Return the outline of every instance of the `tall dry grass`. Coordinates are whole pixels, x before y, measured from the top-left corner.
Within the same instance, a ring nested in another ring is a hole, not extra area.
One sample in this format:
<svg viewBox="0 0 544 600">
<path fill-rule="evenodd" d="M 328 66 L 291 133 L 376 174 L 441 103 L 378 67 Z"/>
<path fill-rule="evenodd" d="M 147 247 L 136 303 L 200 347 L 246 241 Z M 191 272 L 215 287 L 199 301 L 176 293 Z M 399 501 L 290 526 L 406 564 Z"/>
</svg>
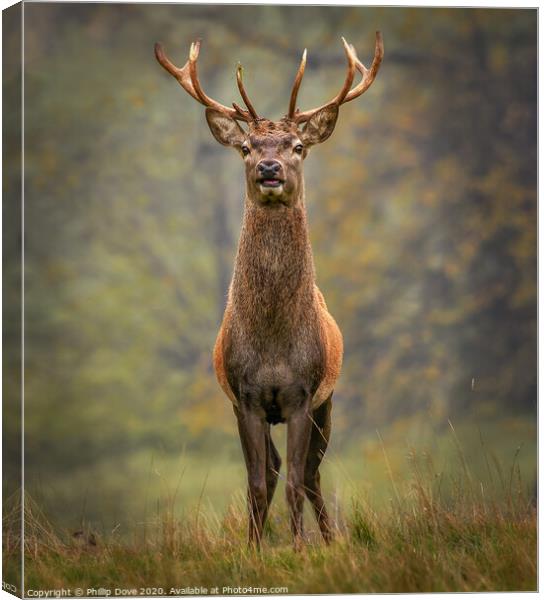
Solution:
<svg viewBox="0 0 544 600">
<path fill-rule="evenodd" d="M 287 514 L 281 502 L 274 502 L 261 552 L 246 547 L 246 511 L 241 493 L 222 516 L 199 506 L 179 516 L 176 512 L 176 493 L 171 496 L 167 506 L 123 537 L 118 530 L 96 533 L 83 523 L 77 532 L 56 530 L 33 500 L 25 497 L 25 589 L 79 588 L 83 590 L 129 588 L 144 592 L 157 588 L 165 594 L 187 587 L 218 588 L 219 593 L 234 593 L 242 588 L 258 593 L 281 587 L 287 593 L 484 591 L 536 590 L 536 501 L 522 483 L 515 456 L 509 467 L 503 469 L 481 445 L 489 472 L 484 481 L 475 479 L 458 443 L 458 465 L 448 473 L 437 472 L 430 455 L 408 448 L 405 465 L 411 474 L 409 485 L 399 486 L 391 473 L 391 495 L 388 503 L 376 507 L 371 498 L 360 494 L 338 515 L 335 542 L 327 547 L 319 539 L 314 522 L 307 516 L 307 547 L 298 554 L 292 550 Z M 18 555 L 8 547 L 12 538 L 5 538 L 4 580 L 16 577 Z M 384 462 L 387 469 L 387 453 L 384 446 Z"/>
</svg>

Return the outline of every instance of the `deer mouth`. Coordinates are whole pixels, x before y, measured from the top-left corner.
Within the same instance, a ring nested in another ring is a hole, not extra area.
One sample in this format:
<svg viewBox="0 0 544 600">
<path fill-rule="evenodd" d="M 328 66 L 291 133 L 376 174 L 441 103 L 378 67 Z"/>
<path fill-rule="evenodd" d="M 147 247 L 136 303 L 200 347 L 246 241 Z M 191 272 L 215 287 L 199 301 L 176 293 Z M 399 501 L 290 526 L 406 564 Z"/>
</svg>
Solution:
<svg viewBox="0 0 544 600">
<path fill-rule="evenodd" d="M 283 196 L 284 190 L 284 180 L 277 178 L 273 178 L 268 177 L 264 178 L 261 178 L 257 180 L 262 197 L 268 201 L 275 199 L 279 199 Z"/>
<path fill-rule="evenodd" d="M 258 180 L 258 182 L 262 188 L 277 188 L 283 185 L 284 181 L 282 179 L 276 178 L 262 178 Z"/>
</svg>

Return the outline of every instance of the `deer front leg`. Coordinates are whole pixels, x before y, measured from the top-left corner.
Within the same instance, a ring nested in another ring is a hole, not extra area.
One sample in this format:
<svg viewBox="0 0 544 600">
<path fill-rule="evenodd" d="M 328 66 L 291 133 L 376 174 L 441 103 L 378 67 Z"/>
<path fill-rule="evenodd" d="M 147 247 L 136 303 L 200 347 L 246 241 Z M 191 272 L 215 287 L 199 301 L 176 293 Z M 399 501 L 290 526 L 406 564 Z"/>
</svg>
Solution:
<svg viewBox="0 0 544 600">
<path fill-rule="evenodd" d="M 287 428 L 287 483 L 286 492 L 290 515 L 295 550 L 301 550 L 303 543 L 303 507 L 305 491 L 304 484 L 304 474 L 312 428 L 312 421 L 310 417 L 310 400 L 309 396 L 301 406 L 296 409 L 288 419 Z"/>
<path fill-rule="evenodd" d="M 241 443 L 246 464 L 248 480 L 248 504 L 249 520 L 248 537 L 250 545 L 260 546 L 263 528 L 268 509 L 266 473 L 267 459 L 266 436 L 266 425 L 263 418 L 246 406 L 239 408 L 236 412 Z"/>
</svg>

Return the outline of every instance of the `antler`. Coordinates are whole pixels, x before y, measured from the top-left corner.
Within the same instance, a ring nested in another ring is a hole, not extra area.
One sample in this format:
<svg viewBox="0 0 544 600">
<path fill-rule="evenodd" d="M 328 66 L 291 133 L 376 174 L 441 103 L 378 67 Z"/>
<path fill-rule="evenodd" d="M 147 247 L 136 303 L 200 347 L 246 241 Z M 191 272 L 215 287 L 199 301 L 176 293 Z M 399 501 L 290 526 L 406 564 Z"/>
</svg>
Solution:
<svg viewBox="0 0 544 600">
<path fill-rule="evenodd" d="M 305 49 L 303 55 L 292 89 L 287 117 L 294 120 L 298 123 L 302 123 L 309 120 L 313 115 L 326 106 L 333 104 L 339 106 L 356 98 L 363 94 L 370 86 L 373 82 L 377 74 L 384 55 L 384 48 L 381 32 L 376 32 L 374 58 L 370 69 L 367 69 L 362 62 L 358 59 L 354 46 L 347 43 L 343 37 L 342 40 L 348 63 L 348 68 L 346 77 L 342 89 L 332 100 L 321 106 L 307 111 L 301 112 L 296 108 L 296 102 L 299 88 L 304 74 L 306 62 L 306 51 Z M 362 76 L 361 82 L 352 89 L 351 88 L 356 70 L 358 70 Z"/>
<path fill-rule="evenodd" d="M 237 82 L 240 93 L 248 110 L 245 110 L 233 102 L 233 108 L 228 107 L 214 100 L 205 94 L 200 84 L 197 71 L 197 61 L 199 54 L 201 42 L 199 40 L 191 44 L 189 58 L 183 68 L 179 68 L 170 61 L 166 55 L 163 47 L 160 43 L 156 43 L 154 48 L 156 58 L 166 71 L 168 71 L 192 97 L 200 103 L 207 107 L 215 109 L 239 121 L 251 122 L 259 118 L 254 108 L 251 103 L 243 85 L 241 73 L 241 66 L 238 64 L 237 73 Z"/>
</svg>

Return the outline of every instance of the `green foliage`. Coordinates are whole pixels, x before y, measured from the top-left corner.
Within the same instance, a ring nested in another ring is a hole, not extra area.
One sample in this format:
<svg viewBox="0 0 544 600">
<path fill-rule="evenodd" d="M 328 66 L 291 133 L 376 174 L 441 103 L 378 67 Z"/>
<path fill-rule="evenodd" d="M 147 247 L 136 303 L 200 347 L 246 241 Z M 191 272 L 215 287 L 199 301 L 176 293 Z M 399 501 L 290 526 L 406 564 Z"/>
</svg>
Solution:
<svg viewBox="0 0 544 600">
<path fill-rule="evenodd" d="M 348 529 L 354 542 L 365 546 L 372 549 L 376 544 L 376 537 L 372 526 L 359 503 L 354 502 L 350 523 Z"/>
</svg>

